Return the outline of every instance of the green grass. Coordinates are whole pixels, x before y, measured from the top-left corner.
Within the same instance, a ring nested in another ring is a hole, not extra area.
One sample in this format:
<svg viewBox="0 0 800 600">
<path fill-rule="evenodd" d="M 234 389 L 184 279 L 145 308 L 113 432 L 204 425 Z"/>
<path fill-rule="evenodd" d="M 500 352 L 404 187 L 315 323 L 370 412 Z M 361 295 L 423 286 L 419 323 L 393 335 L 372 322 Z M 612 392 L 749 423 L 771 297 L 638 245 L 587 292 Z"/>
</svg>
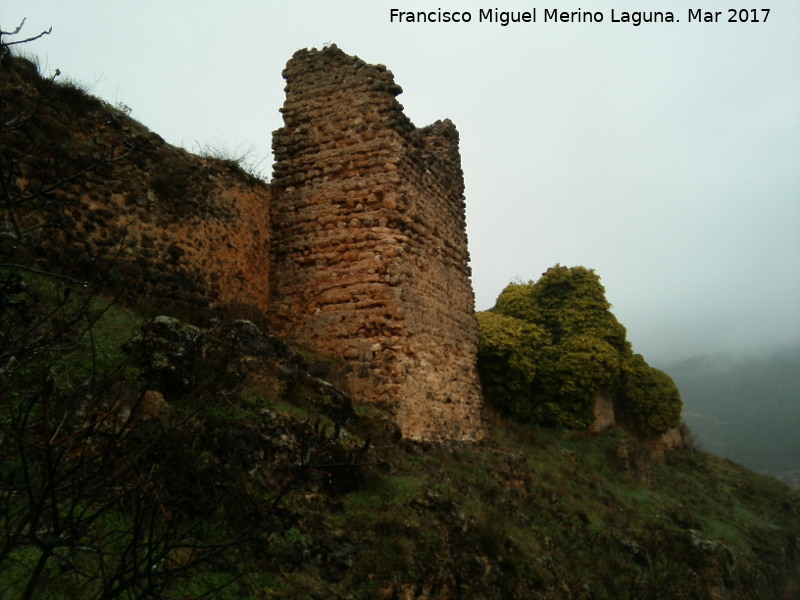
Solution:
<svg viewBox="0 0 800 600">
<path fill-rule="evenodd" d="M 51 340 L 40 353 L 40 358 L 32 363 L 29 369 L 34 372 L 47 366 L 59 386 L 67 387 L 83 383 L 94 375 L 105 373 L 124 364 L 127 360 L 121 346 L 138 331 L 143 319 L 138 313 L 111 302 L 104 297 L 80 285 L 42 274 L 23 271 L 19 272 L 30 292 L 20 298 L 31 304 L 32 317 L 42 320 L 38 326 L 29 330 L 29 337 L 23 341 L 33 345 L 39 339 Z M 133 369 L 127 369 L 125 375 L 131 382 L 137 373 Z M 0 272 L 0 278 L 4 278 L 9 271 L 4 270 Z M 5 324 L 7 328 L 18 327 L 14 324 Z"/>
<path fill-rule="evenodd" d="M 537 588 L 541 598 L 565 598 L 557 590 L 591 589 L 596 598 L 649 597 L 660 589 L 671 590 L 672 598 L 692 597 L 705 585 L 691 575 L 693 543 L 707 552 L 723 552 L 718 558 L 698 556 L 707 571 L 729 552 L 744 564 L 737 567 L 742 574 L 759 567 L 754 542 L 773 545 L 763 550 L 779 556 L 781 541 L 777 535 L 792 520 L 768 507 L 779 498 L 797 500 L 797 496 L 778 483 L 721 460 L 692 451 L 678 453 L 671 464 L 652 464 L 645 483 L 639 474 L 622 471 L 608 457 L 621 442 L 629 440 L 623 432 L 615 431 L 606 436 L 568 436 L 541 428 L 516 426 L 510 429 L 495 429 L 495 438 L 487 443 L 454 451 L 439 448 L 405 457 L 390 476 L 371 487 L 342 498 L 343 511 L 334 518 L 336 525 L 377 532 L 369 547 L 372 557 L 353 567 L 355 573 L 375 572 L 387 576 L 381 560 L 391 561 L 408 579 L 431 577 L 429 561 L 460 561 L 456 540 L 528 585 L 532 595 Z M 753 490 L 749 501 L 736 493 L 744 480 Z M 619 596 L 620 588 L 639 595 Z M 750 501 L 763 494 L 764 500 L 752 505 Z M 689 523 L 681 525 L 681 510 Z"/>
<path fill-rule="evenodd" d="M 729 461 L 692 450 L 673 452 L 665 465 L 641 459 L 642 447 L 621 429 L 594 436 L 523 425 L 492 416 L 490 437 L 480 444 L 456 446 L 397 443 L 384 425 L 388 414 L 377 406 L 355 405 L 357 420 L 344 429 L 342 448 L 358 448 L 367 437 L 374 441 L 363 462 L 361 483 L 345 492 L 327 493 L 312 477 L 285 496 L 262 548 L 245 548 L 220 571 L 209 565 L 174 583 L 164 598 L 349 598 L 402 597 L 405 593 L 446 597 L 561 599 L 566 598 L 626 599 L 643 598 L 713 598 L 710 589 L 722 589 L 733 599 L 744 590 L 765 597 L 787 563 L 787 539 L 800 532 L 800 496 L 773 479 L 757 475 Z M 269 504 L 269 492 L 297 470 L 303 438 L 317 421 L 332 432 L 334 423 L 319 413 L 326 400 L 311 389 L 289 392 L 277 365 L 269 365 L 237 394 L 200 405 L 193 393 L 175 401 L 175 412 L 188 411 L 197 423 L 198 438 L 185 441 L 198 449 L 198 469 L 174 472 L 201 477 L 220 477 L 213 484 L 232 487 L 244 494 L 264 493 L 263 504 Z M 63 386 L 73 386 L 126 362 L 122 344 L 140 328 L 141 316 L 97 297 L 85 298 L 78 293 L 62 308 L 65 316 L 85 307 L 92 333 L 81 320 L 74 327 L 81 334 L 27 366 L 46 366 Z M 280 464 L 252 464 L 254 476 L 225 459 L 227 433 L 247 430 L 274 437 Z M 18 581 L 36 556 L 25 551 L 3 573 L 9 597 L 20 594 Z M 33 279 L 44 307 L 56 308 L 63 297 L 63 282 Z M 92 587 L 81 590 L 76 578 L 58 576 L 67 592 L 44 587 L 51 598 L 87 596 Z M 138 370 L 122 370 L 119 385 L 138 386 Z M 224 525 L 209 522 L 208 539 L 225 537 Z M 111 531 L 125 531 L 125 518 L 99 523 Z M 220 438 L 212 445 L 203 445 L 203 435 Z M 1 473 L 14 478 L 14 469 L 5 465 Z M 233 580 L 232 584 L 208 595 L 207 591 Z M 265 409 L 277 415 L 262 421 Z M 620 457 L 623 447 L 629 452 L 627 462 Z"/>
</svg>

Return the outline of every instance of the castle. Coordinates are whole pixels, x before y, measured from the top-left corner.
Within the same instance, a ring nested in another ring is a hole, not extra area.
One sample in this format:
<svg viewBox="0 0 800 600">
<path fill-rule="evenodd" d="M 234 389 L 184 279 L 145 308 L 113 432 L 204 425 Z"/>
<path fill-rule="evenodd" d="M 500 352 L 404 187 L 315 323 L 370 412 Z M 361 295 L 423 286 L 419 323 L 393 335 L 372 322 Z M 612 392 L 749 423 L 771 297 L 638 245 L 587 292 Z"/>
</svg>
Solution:
<svg viewBox="0 0 800 600">
<path fill-rule="evenodd" d="M 133 291 L 157 305 L 169 299 L 183 306 L 252 307 L 267 315 L 271 331 L 344 363 L 345 386 L 354 399 L 390 408 L 404 437 L 419 440 L 478 440 L 484 435 L 483 402 L 477 372 L 478 327 L 474 312 L 465 226 L 464 186 L 455 125 L 447 120 L 416 129 L 395 98 L 401 91 L 386 67 L 370 65 L 332 46 L 319 50 L 300 50 L 287 62 L 283 127 L 273 133 L 274 178 L 268 185 L 221 161 L 197 156 L 171 146 L 139 124 L 93 98 L 70 99 L 71 105 L 39 111 L 39 135 L 52 139 L 71 137 L 65 148 L 90 148 L 99 141 L 105 152 L 120 154 L 124 147 L 133 148 L 124 159 L 100 165 L 79 179 L 69 179 L 52 192 L 58 196 L 62 237 L 49 240 L 60 257 L 92 271 L 101 257 L 109 258 Z M 56 163 L 22 165 L 16 184 L 21 191 L 37 189 Z M 24 73 L 19 73 L 20 103 L 35 97 L 35 91 Z M 70 170 L 86 155 L 73 152 Z"/>
</svg>

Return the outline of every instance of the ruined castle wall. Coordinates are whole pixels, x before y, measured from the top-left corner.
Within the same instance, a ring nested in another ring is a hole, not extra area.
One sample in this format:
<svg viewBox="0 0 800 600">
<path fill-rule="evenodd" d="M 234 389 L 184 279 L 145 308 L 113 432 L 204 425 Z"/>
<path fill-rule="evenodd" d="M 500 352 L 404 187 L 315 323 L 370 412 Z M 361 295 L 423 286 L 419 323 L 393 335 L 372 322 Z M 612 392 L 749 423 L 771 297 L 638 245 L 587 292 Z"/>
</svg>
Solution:
<svg viewBox="0 0 800 600">
<path fill-rule="evenodd" d="M 58 185 L 47 204 L 56 214 L 42 216 L 60 224 L 42 240 L 42 253 L 80 277 L 102 274 L 111 290 L 121 290 L 155 310 L 191 316 L 201 309 L 235 305 L 233 316 L 249 318 L 249 306 L 267 312 L 275 332 L 345 362 L 349 390 L 356 400 L 382 404 L 393 409 L 404 436 L 424 440 L 473 440 L 483 436 L 482 401 L 477 378 L 477 332 L 465 229 L 463 186 L 456 128 L 447 120 L 418 130 L 394 98 L 402 91 L 385 67 L 369 65 L 332 47 L 321 51 L 299 51 L 288 64 L 284 127 L 274 133 L 274 181 L 270 186 L 244 174 L 231 162 L 196 156 L 165 143 L 159 136 L 95 98 L 69 97 L 70 104 L 45 105 L 11 148 L 50 147 L 62 154 L 21 164 L 12 184 L 19 193 L 34 193 L 58 179 L 86 168 L 97 153 L 124 157 Z M 15 97 L 21 104 L 35 97 L 35 86 L 14 81 Z"/>
<path fill-rule="evenodd" d="M 41 266 L 91 280 L 101 274 L 113 292 L 150 303 L 152 310 L 204 309 L 233 304 L 252 305 L 266 311 L 269 292 L 268 274 L 270 186 L 241 172 L 232 162 L 197 156 L 167 144 L 156 134 L 99 99 L 76 93 L 66 95 L 54 85 L 24 127 L 16 128 L 4 146 L 12 165 L 11 194 L 37 199 L 21 206 L 25 221 L 49 226 L 38 230 Z M 40 85 L 35 67 L 21 58 L 7 64 L 0 87 L 9 100 L 9 115 L 36 104 Z"/>
<path fill-rule="evenodd" d="M 269 292 L 268 270 L 270 188 L 233 172 L 218 161 L 195 156 L 175 148 L 163 147 L 149 169 L 141 169 L 129 160 L 112 166 L 117 175 L 109 191 L 107 182 L 88 176 L 71 188 L 59 189 L 73 222 L 73 235 L 82 241 L 72 247 L 78 259 L 87 263 L 90 275 L 93 260 L 99 259 L 131 283 L 124 290 L 139 299 L 149 299 L 153 310 L 174 310 L 180 307 L 201 309 L 235 306 L 234 315 L 250 316 L 246 306 L 266 311 Z"/>
<path fill-rule="evenodd" d="M 283 109 L 284 125 L 272 138 L 276 158 L 272 207 L 271 306 L 277 331 L 325 353 L 344 359 L 350 365 L 349 386 L 356 399 L 386 404 L 394 408 L 404 436 L 417 439 L 477 439 L 483 434 L 480 392 L 476 376 L 477 326 L 469 274 L 462 177 L 456 128 L 446 121 L 418 130 L 403 113 L 395 97 L 401 90 L 385 67 L 369 65 L 332 47 L 319 51 L 300 51 L 290 60 L 285 71 L 287 98 Z"/>
<path fill-rule="evenodd" d="M 480 423 L 475 421 L 476 355 L 478 331 L 474 315 L 474 297 L 471 285 L 466 232 L 463 175 L 461 170 L 457 131 L 451 122 L 446 121 L 412 132 L 399 171 L 403 183 L 404 213 L 408 220 L 409 254 L 404 264 L 406 286 L 400 291 L 405 317 L 413 334 L 408 340 L 408 353 L 413 364 L 400 393 L 401 398 L 416 395 L 420 400 L 415 404 L 401 404 L 398 416 L 400 427 L 420 432 L 423 437 L 435 437 L 438 432 L 446 432 L 447 437 L 460 438 L 459 429 L 480 430 Z"/>
</svg>

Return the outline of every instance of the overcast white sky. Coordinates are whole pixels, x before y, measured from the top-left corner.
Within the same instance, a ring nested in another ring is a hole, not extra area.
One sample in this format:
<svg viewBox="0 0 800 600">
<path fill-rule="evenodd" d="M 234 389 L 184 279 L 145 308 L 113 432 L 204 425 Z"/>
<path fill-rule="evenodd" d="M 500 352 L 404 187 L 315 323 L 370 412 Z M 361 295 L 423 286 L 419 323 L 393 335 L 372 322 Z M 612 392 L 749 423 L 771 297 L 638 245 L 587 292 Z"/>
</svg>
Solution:
<svg viewBox="0 0 800 600">
<path fill-rule="evenodd" d="M 596 269 L 635 349 L 655 365 L 703 353 L 800 342 L 800 4 L 795 0 L 766 0 L 751 7 L 771 9 L 765 23 L 727 23 L 729 2 L 628 2 L 605 0 L 577 3 L 499 0 L 494 3 L 443 0 L 437 3 L 369 1 L 203 1 L 135 0 L 72 1 L 2 0 L 0 26 L 7 31 L 27 16 L 24 32 L 32 34 L 52 26 L 53 34 L 29 46 L 45 67 L 88 85 L 97 96 L 130 106 L 135 117 L 170 142 L 191 148 L 201 143 L 234 149 L 253 147 L 270 173 L 272 131 L 279 127 L 284 83 L 279 73 L 296 49 L 334 44 L 368 62 L 386 64 L 405 91 L 398 98 L 417 127 L 450 117 L 459 128 L 466 183 L 468 229 L 478 310 L 491 307 L 498 293 L 511 279 L 537 279 L 551 264 L 582 265 Z M 470 10 L 472 23 L 390 24 L 389 9 Z M 673 12 L 680 22 L 634 25 L 612 22 L 612 13 L 642 7 Z M 536 7 L 538 23 L 501 25 L 477 21 L 479 9 L 528 10 Z M 542 23 L 544 10 L 587 8 L 604 13 L 603 23 Z M 687 23 L 688 8 L 722 12 L 718 23 Z"/>
</svg>

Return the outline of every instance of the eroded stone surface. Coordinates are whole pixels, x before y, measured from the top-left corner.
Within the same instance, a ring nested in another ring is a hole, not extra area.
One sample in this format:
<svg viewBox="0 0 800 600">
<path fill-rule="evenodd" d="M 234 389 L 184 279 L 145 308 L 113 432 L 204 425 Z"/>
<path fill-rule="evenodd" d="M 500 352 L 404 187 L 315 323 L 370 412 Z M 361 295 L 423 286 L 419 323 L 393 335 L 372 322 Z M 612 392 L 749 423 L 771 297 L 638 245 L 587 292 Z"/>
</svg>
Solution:
<svg viewBox="0 0 800 600">
<path fill-rule="evenodd" d="M 601 394 L 596 397 L 593 408 L 594 419 L 591 425 L 589 426 L 588 431 L 598 433 L 608 430 L 616 425 L 616 417 L 614 403 L 614 397 L 610 394 Z"/>
<path fill-rule="evenodd" d="M 65 99 L 55 85 L 25 126 L 12 131 L 8 140 L 12 197 L 21 199 L 21 209 L 30 208 L 24 219 L 35 239 L 26 240 L 26 245 L 42 247 L 42 254 L 59 268 L 88 281 L 105 277 L 116 292 L 146 300 L 159 310 L 187 307 L 187 311 L 236 303 L 265 309 L 268 293 L 269 215 L 270 189 L 267 184 L 243 173 L 234 162 L 198 156 L 170 145 L 137 122 L 95 98 L 75 93 Z M 11 86 L 9 115 L 38 102 L 36 70 L 17 68 L 5 70 L 3 85 Z"/>
<path fill-rule="evenodd" d="M 370 65 L 333 47 L 295 53 L 284 71 L 287 97 L 283 108 L 284 126 L 273 134 L 275 163 L 271 215 L 270 306 L 278 332 L 350 363 L 349 387 L 357 399 L 394 406 L 403 436 L 415 439 L 477 439 L 483 435 L 482 404 L 476 367 L 478 333 L 470 275 L 465 224 L 464 189 L 456 127 L 446 120 L 418 130 L 406 116 L 395 97 L 401 90 L 385 67 Z"/>
</svg>

